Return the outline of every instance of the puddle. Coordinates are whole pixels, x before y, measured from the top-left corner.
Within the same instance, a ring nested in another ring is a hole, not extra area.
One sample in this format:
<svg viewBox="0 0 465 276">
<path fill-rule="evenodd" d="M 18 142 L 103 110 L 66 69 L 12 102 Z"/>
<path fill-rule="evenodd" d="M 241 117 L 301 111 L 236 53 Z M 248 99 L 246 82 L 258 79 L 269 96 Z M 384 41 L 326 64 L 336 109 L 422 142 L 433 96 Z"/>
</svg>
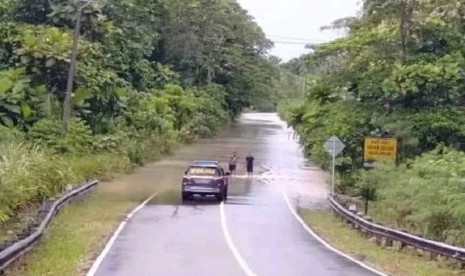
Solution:
<svg viewBox="0 0 465 276">
<path fill-rule="evenodd" d="M 219 204 L 214 197 L 196 198 L 194 202 L 181 202 L 181 180 L 185 168 L 195 160 L 202 159 L 219 160 L 226 171 L 229 158 L 234 150 L 240 158 L 237 169 L 237 177 L 229 177 L 229 195 L 239 197 L 261 192 L 254 189 L 254 185 L 265 185 L 271 181 L 282 183 L 286 189 L 290 189 L 295 192 L 304 189 L 308 194 L 317 191 L 317 197 L 325 198 L 324 180 L 316 168 L 303 158 L 300 148 L 296 141 L 288 138 L 286 124 L 280 120 L 276 114 L 270 113 L 250 113 L 244 115 L 235 123 L 221 132 L 217 138 L 202 140 L 195 144 L 181 147 L 172 155 L 167 157 L 162 161 L 156 162 L 135 170 L 133 174 L 124 176 L 112 182 L 103 183 L 103 190 L 108 193 L 113 194 L 128 200 L 141 201 L 156 192 L 159 194 L 148 204 L 164 205 L 199 204 Z M 245 156 L 251 153 L 255 158 L 255 172 L 253 178 L 247 177 L 245 167 Z M 311 180 L 319 187 L 311 186 L 303 186 L 306 180 Z M 296 185 L 290 182 L 300 182 Z"/>
</svg>

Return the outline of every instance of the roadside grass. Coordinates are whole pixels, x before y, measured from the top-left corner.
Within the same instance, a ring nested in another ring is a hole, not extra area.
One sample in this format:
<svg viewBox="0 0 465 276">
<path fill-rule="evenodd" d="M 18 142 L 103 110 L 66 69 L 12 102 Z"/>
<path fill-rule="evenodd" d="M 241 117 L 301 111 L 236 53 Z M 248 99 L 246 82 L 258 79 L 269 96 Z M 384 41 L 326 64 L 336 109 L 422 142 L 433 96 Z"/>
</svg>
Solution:
<svg viewBox="0 0 465 276">
<path fill-rule="evenodd" d="M 36 213 L 41 206 L 37 203 L 32 203 L 25 206 L 20 210 L 19 210 L 15 216 L 10 219 L 7 223 L 0 224 L 0 242 L 3 242 L 11 238 L 15 237 L 17 233 L 21 231 L 32 219 L 32 218 Z"/>
<path fill-rule="evenodd" d="M 390 275 L 407 276 L 434 276 L 457 275 L 465 275 L 465 271 L 454 268 L 451 263 L 444 261 L 430 261 L 423 257 L 416 256 L 411 252 L 402 252 L 392 248 L 384 248 L 377 245 L 361 235 L 357 230 L 352 229 L 344 222 L 335 216 L 328 210 L 312 210 L 304 209 L 299 212 L 304 220 L 316 233 L 333 246 L 341 251 L 367 263 L 373 267 Z"/>
<path fill-rule="evenodd" d="M 159 180 L 155 186 L 152 171 L 157 167 L 157 163 L 152 163 L 142 167 L 136 168 L 131 174 L 115 176 L 112 181 L 100 183 L 97 190 L 91 195 L 84 197 L 81 202 L 75 202 L 62 209 L 60 213 L 51 223 L 43 239 L 25 256 L 11 266 L 5 275 L 20 276 L 40 276 L 44 275 L 57 276 L 85 275 L 95 259 L 119 224 L 130 211 L 155 192 L 165 193 L 171 189 L 171 182 Z"/>
<path fill-rule="evenodd" d="M 119 223 L 130 209 L 137 204 L 136 202 L 112 196 L 99 189 L 95 194 L 91 195 L 80 202 L 73 203 L 65 207 L 52 223 L 43 240 L 26 256 L 12 266 L 6 275 L 29 275 L 33 276 L 42 275 L 84 275 L 87 267 L 91 265 L 92 260 L 88 260 L 89 255 L 96 254 L 98 250 L 102 248 L 111 232 L 116 228 Z"/>
<path fill-rule="evenodd" d="M 41 205 L 42 200 L 53 197 L 65 188 L 68 184 L 76 185 L 84 183 L 88 179 L 95 179 L 108 180 L 118 174 L 131 172 L 133 167 L 128 157 L 120 157 L 115 154 L 102 154 L 74 156 L 70 155 L 58 156 L 51 156 L 39 150 L 32 150 L 23 145 L 12 145 L 8 146 L 2 145 L 9 150 L 4 154 L 9 158 L 9 162 L 1 162 L 0 167 L 0 188 L 2 192 L 0 196 L 0 242 L 13 238 L 33 220 Z"/>
</svg>

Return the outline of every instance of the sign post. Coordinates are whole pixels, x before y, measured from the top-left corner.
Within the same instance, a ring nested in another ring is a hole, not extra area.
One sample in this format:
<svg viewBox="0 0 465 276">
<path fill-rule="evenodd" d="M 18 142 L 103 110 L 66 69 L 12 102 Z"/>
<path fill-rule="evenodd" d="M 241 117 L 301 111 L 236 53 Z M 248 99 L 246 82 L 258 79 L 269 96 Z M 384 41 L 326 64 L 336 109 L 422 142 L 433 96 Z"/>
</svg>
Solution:
<svg viewBox="0 0 465 276">
<path fill-rule="evenodd" d="M 369 169 L 373 168 L 373 162 L 379 161 L 386 162 L 391 162 L 396 164 L 398 160 L 399 150 L 399 139 L 394 137 L 365 137 L 364 141 L 363 150 L 363 166 L 365 169 Z M 368 211 L 368 206 L 369 200 L 371 196 L 371 188 L 369 182 L 366 188 L 365 186 L 365 215 Z"/>
<path fill-rule="evenodd" d="M 345 148 L 345 144 L 336 136 L 332 136 L 325 142 L 324 147 L 327 152 L 332 156 L 332 175 L 331 190 L 331 194 L 334 194 L 335 190 L 335 170 L 336 156 L 340 154 L 344 149 Z"/>
<path fill-rule="evenodd" d="M 398 158 L 398 138 L 393 138 L 371 137 L 365 137 L 364 141 L 363 154 L 363 166 L 366 168 L 372 168 L 372 162 L 377 161 L 386 161 L 396 163 Z"/>
</svg>

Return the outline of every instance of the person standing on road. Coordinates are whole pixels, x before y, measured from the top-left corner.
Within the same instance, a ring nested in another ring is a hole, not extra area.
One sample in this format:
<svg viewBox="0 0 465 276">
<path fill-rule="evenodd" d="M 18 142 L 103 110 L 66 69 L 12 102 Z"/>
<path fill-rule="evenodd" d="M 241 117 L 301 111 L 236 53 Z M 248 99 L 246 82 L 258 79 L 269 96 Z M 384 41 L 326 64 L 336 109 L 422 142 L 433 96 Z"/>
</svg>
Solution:
<svg viewBox="0 0 465 276">
<path fill-rule="evenodd" d="M 248 175 L 251 176 L 253 175 L 253 167 L 254 157 L 249 153 L 246 158 L 246 167 Z"/>
<path fill-rule="evenodd" d="M 238 160 L 238 156 L 237 156 L 236 152 L 233 152 L 233 154 L 229 161 L 229 170 L 233 176 L 235 173 Z"/>
</svg>

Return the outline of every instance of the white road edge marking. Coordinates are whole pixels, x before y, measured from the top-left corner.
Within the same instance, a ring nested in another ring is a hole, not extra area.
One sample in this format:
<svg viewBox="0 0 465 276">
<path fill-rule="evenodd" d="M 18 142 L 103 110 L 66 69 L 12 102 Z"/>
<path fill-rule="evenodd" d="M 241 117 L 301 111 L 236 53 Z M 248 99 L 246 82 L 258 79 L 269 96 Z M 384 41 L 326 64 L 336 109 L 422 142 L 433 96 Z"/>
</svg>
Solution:
<svg viewBox="0 0 465 276">
<path fill-rule="evenodd" d="M 94 276 L 98 270 L 98 269 L 114 243 L 121 232 L 124 228 L 128 221 L 141 209 L 152 199 L 158 194 L 156 193 L 152 195 L 130 212 L 123 221 L 122 221 L 105 246 L 103 250 L 94 262 L 92 266 L 88 272 L 87 272 L 86 276 Z"/>
<path fill-rule="evenodd" d="M 364 263 L 344 253 L 333 247 L 324 240 L 319 236 L 312 230 L 310 228 L 297 213 L 290 201 L 288 196 L 286 195 L 284 191 L 281 191 L 283 197 L 289 209 L 294 216 L 307 232 L 328 249 L 345 258 L 352 262 L 353 262 L 366 269 L 380 276 L 388 276 L 388 275 L 371 267 Z"/>
<path fill-rule="evenodd" d="M 227 243 L 235 258 L 239 264 L 241 268 L 247 276 L 257 276 L 250 268 L 245 261 L 235 246 L 232 240 L 231 236 L 227 227 L 226 218 L 224 207 L 224 202 L 221 202 L 220 207 L 221 226 L 222 226 L 223 233 Z"/>
</svg>

